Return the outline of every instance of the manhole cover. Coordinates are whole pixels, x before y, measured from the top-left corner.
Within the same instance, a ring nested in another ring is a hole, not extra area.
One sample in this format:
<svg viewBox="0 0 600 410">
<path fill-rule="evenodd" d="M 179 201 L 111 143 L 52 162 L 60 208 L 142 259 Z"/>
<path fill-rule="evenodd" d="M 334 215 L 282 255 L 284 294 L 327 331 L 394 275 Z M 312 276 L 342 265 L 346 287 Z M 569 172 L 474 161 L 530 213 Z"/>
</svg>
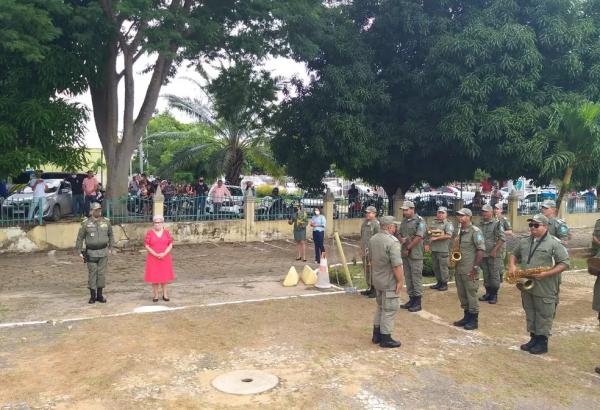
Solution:
<svg viewBox="0 0 600 410">
<path fill-rule="evenodd" d="M 264 392 L 276 387 L 279 381 L 277 376 L 262 371 L 252 370 L 240 370 L 221 375 L 212 380 L 212 384 L 216 389 L 226 393 L 242 395 L 256 394 Z"/>
</svg>

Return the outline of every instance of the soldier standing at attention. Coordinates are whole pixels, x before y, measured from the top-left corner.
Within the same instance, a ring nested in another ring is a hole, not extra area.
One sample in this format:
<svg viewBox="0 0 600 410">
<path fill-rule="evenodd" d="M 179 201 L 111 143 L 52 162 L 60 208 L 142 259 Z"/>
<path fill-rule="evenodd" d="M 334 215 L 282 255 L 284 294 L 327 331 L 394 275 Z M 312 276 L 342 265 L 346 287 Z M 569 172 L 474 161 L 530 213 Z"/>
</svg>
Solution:
<svg viewBox="0 0 600 410">
<path fill-rule="evenodd" d="M 368 289 L 360 293 L 370 298 L 375 298 L 376 296 L 372 281 L 369 250 L 368 250 L 369 242 L 372 236 L 379 232 L 380 228 L 380 223 L 376 220 L 377 209 L 373 206 L 368 206 L 366 209 L 365 219 L 361 226 L 361 238 L 360 242 L 361 248 L 361 253 L 366 282 Z"/>
<path fill-rule="evenodd" d="M 541 206 L 541 211 L 544 216 L 548 219 L 548 224 L 547 226 L 549 234 L 556 237 L 562 241 L 563 245 L 567 245 L 567 242 L 569 238 L 569 229 L 565 221 L 556 217 L 556 202 L 552 200 L 545 200 Z"/>
<path fill-rule="evenodd" d="M 471 223 L 472 211 L 467 208 L 463 208 L 457 212 L 460 230 L 457 234 L 461 256 L 460 260 L 456 262 L 455 275 L 457 293 L 465 316 L 460 320 L 452 323 L 455 326 L 464 327 L 465 330 L 473 330 L 478 328 L 478 323 L 479 303 L 477 297 L 478 288 L 479 284 L 480 264 L 485 252 L 485 243 L 483 235 L 480 229 Z"/>
<path fill-rule="evenodd" d="M 377 308 L 374 317 L 374 322 L 372 342 L 386 348 L 393 348 L 400 347 L 401 343 L 392 339 L 391 334 L 393 330 L 395 317 L 400 305 L 400 293 L 403 286 L 403 275 L 401 251 L 401 246 L 398 240 L 394 235 L 396 231 L 396 224 L 392 216 L 383 216 L 381 220 L 381 231 L 377 233 L 370 239 L 368 247 L 372 266 L 372 279 L 376 295 Z"/>
<path fill-rule="evenodd" d="M 527 329 L 530 333 L 531 339 L 519 348 L 532 354 L 542 354 L 548 352 L 548 342 L 557 305 L 559 301 L 560 281 L 560 275 L 570 264 L 568 253 L 561 241 L 549 233 L 549 221 L 547 217 L 541 214 L 537 214 L 529 220 L 530 237 L 522 238 L 510 257 L 509 270 L 511 274 L 517 271 L 517 262 L 521 269 L 542 268 L 547 268 L 539 273 L 534 273 L 527 276 L 534 279 L 534 286 L 528 290 L 521 289 L 522 304 L 526 314 Z"/>
<path fill-rule="evenodd" d="M 404 217 L 400 225 L 399 239 L 402 246 L 403 269 L 404 269 L 409 299 L 407 303 L 400 306 L 401 308 L 410 310 L 408 312 L 416 312 L 421 310 L 423 258 L 423 239 L 426 233 L 426 225 L 424 219 L 415 213 L 415 206 L 413 202 L 405 200 L 402 206 Z"/>
<path fill-rule="evenodd" d="M 442 206 L 437 209 L 436 217 L 429 228 L 428 233 L 429 244 L 432 257 L 432 268 L 436 277 L 437 283 L 429 288 L 441 291 L 447 291 L 449 278 L 448 263 L 450 241 L 454 233 L 454 227 L 452 223 L 447 220 L 447 208 Z"/>
<path fill-rule="evenodd" d="M 505 237 L 503 228 L 499 221 L 493 217 L 493 208 L 487 204 L 482 207 L 482 218 L 479 227 L 482 231 L 485 243 L 485 253 L 481 263 L 484 279 L 484 284 L 486 291 L 485 295 L 480 297 L 478 301 L 486 301 L 491 304 L 497 304 L 497 296 L 500 285 L 500 273 L 504 266 L 502 255 L 502 249 L 505 244 Z"/>
<path fill-rule="evenodd" d="M 87 262 L 88 270 L 88 286 L 90 290 L 90 298 L 88 303 L 92 304 L 96 302 L 106 303 L 107 299 L 103 296 L 102 292 L 106 282 L 106 278 L 108 255 L 114 246 L 114 240 L 112 228 L 110 221 L 102 216 L 102 206 L 98 203 L 92 203 L 90 206 L 90 216 L 83 221 L 79 230 L 76 243 L 76 248 L 83 261 Z M 85 249 L 82 247 L 85 241 Z"/>
</svg>

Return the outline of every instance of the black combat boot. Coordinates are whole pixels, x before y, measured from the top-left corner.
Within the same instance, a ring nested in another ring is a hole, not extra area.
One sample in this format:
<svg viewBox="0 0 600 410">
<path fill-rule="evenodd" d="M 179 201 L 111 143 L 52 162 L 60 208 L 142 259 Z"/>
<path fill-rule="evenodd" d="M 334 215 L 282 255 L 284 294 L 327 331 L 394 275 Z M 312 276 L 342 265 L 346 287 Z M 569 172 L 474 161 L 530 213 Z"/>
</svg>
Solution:
<svg viewBox="0 0 600 410">
<path fill-rule="evenodd" d="M 96 301 L 102 303 L 106 303 L 107 301 L 107 300 L 102 294 L 102 292 L 103 288 L 98 288 L 97 291 Z"/>
<path fill-rule="evenodd" d="M 373 287 L 371 285 L 370 287 L 363 291 L 361 291 L 361 295 L 365 296 L 369 296 L 371 293 L 375 293 L 375 291 Z"/>
<path fill-rule="evenodd" d="M 534 354 L 542 354 L 547 353 L 548 349 L 548 337 L 543 335 L 536 335 L 536 339 L 537 339 L 536 343 L 529 349 L 529 353 Z"/>
<path fill-rule="evenodd" d="M 90 288 L 90 298 L 88 302 L 90 304 L 94 304 L 96 300 L 96 290 Z"/>
<path fill-rule="evenodd" d="M 443 282 L 437 281 L 435 285 L 430 286 L 430 289 L 439 289 L 441 287 L 442 283 Z"/>
<path fill-rule="evenodd" d="M 372 343 L 374 344 L 378 344 L 381 342 L 381 338 L 380 327 L 378 326 L 374 326 L 373 328 Z"/>
<path fill-rule="evenodd" d="M 536 343 L 537 341 L 536 336 L 534 333 L 530 333 L 530 339 L 527 343 L 520 345 L 520 349 L 525 351 L 529 351 Z"/>
<path fill-rule="evenodd" d="M 414 298 L 413 296 L 409 296 L 409 301 L 405 304 L 400 305 L 400 308 L 405 309 L 409 309 L 414 303 Z"/>
<path fill-rule="evenodd" d="M 464 310 L 464 316 L 461 320 L 453 322 L 454 327 L 455 326 L 462 327 L 468 323 L 470 315 L 468 311 L 469 310 Z"/>
<path fill-rule="evenodd" d="M 381 334 L 381 339 L 380 344 L 379 342 L 380 347 L 387 348 L 396 348 L 401 346 L 401 343 L 392 339 L 390 334 Z"/>
<path fill-rule="evenodd" d="M 422 310 L 421 303 L 422 296 L 415 296 L 413 305 L 408 308 L 408 311 L 411 312 L 417 312 L 421 310 Z"/>
<path fill-rule="evenodd" d="M 448 286 L 447 282 L 442 282 L 441 281 L 439 289 L 438 287 L 437 290 L 440 291 L 446 291 L 448 290 Z"/>
<path fill-rule="evenodd" d="M 498 288 L 490 288 L 490 295 L 487 301 L 488 301 L 489 304 L 496 304 L 497 302 L 497 300 Z"/>
<path fill-rule="evenodd" d="M 485 289 L 486 289 L 486 293 L 477 299 L 480 301 L 488 301 L 491 295 L 490 294 L 490 288 L 486 286 Z"/>
<path fill-rule="evenodd" d="M 464 327 L 465 330 L 473 330 L 478 329 L 478 313 L 469 313 L 470 316 L 469 321 Z"/>
<path fill-rule="evenodd" d="M 600 374 L 600 366 L 598 367 L 596 367 L 595 370 L 596 373 Z"/>
</svg>

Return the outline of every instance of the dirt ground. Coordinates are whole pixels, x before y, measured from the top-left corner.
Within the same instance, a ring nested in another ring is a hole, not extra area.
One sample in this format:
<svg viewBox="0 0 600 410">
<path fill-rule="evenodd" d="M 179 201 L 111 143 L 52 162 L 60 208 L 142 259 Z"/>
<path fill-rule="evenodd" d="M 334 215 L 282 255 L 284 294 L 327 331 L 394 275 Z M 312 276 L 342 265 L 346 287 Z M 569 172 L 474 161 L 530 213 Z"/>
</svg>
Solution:
<svg viewBox="0 0 600 410">
<path fill-rule="evenodd" d="M 320 292 L 302 285 L 288 289 L 279 285 L 294 257 L 294 243 L 282 241 L 267 243 L 220 244 L 175 247 L 174 257 L 177 280 L 172 286 L 171 302 L 161 304 L 176 309 L 155 313 L 132 313 L 137 308 L 152 304 L 149 286 L 142 282 L 144 254 L 136 249 L 126 250 L 111 257 L 106 304 L 87 305 L 84 268 L 71 253 L 59 251 L 24 255 L 0 255 L 0 409 L 69 409 L 304 408 L 331 409 L 456 408 L 583 409 L 600 408 L 600 378 L 592 370 L 600 364 L 600 327 L 591 306 L 593 277 L 582 271 L 565 274 L 549 354 L 536 357 L 519 350 L 518 345 L 528 339 L 518 292 L 512 285 L 501 289 L 499 305 L 482 304 L 479 331 L 467 332 L 449 324 L 462 316 L 454 286 L 447 292 L 425 291 L 423 311 L 413 314 L 402 311 L 397 315 L 395 337 L 403 343 L 400 349 L 382 349 L 369 342 L 374 301 L 351 293 Z M 241 368 L 263 370 L 279 376 L 280 384 L 272 391 L 252 396 L 236 396 L 219 392 L 210 385 L 215 376 Z M 345 251 L 350 261 L 356 253 L 356 239 L 345 238 Z M 570 242 L 573 247 L 585 246 L 589 232 L 581 232 Z M 26 320 L 43 324 L 23 324 Z"/>
</svg>

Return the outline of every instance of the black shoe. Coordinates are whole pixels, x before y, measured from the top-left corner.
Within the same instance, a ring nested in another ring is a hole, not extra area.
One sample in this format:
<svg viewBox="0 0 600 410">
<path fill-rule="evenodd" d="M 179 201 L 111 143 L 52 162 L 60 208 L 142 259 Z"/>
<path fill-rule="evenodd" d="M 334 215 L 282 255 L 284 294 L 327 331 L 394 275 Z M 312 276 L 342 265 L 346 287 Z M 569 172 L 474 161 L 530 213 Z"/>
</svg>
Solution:
<svg viewBox="0 0 600 410">
<path fill-rule="evenodd" d="M 486 287 L 485 286 L 486 292 L 486 293 L 477 299 L 480 301 L 488 301 L 491 295 L 490 294 L 490 288 Z"/>
<path fill-rule="evenodd" d="M 465 324 L 464 329 L 467 330 L 473 330 L 478 329 L 478 313 L 469 313 L 470 317 L 469 322 Z"/>
<path fill-rule="evenodd" d="M 534 333 L 530 333 L 530 340 L 526 343 L 521 345 L 520 348 L 520 349 L 524 351 L 528 351 L 535 345 L 537 341 L 536 337 Z"/>
<path fill-rule="evenodd" d="M 409 296 L 409 301 L 405 304 L 400 305 L 400 308 L 405 309 L 409 309 L 414 303 L 414 298 L 413 296 Z"/>
<path fill-rule="evenodd" d="M 376 298 L 376 292 L 374 288 L 372 293 L 371 291 L 371 293 L 366 296 L 369 298 Z"/>
<path fill-rule="evenodd" d="M 437 281 L 435 285 L 430 286 L 430 289 L 439 289 L 441 287 L 442 283 L 443 282 Z"/>
<path fill-rule="evenodd" d="M 408 308 L 408 311 L 411 312 L 417 312 L 421 310 L 422 310 L 421 303 L 421 296 L 416 296 L 415 298 L 414 296 L 414 301 L 413 305 Z"/>
<path fill-rule="evenodd" d="M 466 309 L 464 312 L 464 317 L 461 319 L 457 321 L 453 322 L 454 327 L 455 326 L 462 327 L 466 325 L 469 321 L 470 314 L 469 313 Z"/>
<path fill-rule="evenodd" d="M 375 291 L 374 290 L 373 287 L 370 287 L 366 289 L 365 290 L 360 292 L 361 295 L 365 296 L 369 296 L 371 292 Z"/>
<path fill-rule="evenodd" d="M 97 291 L 96 301 L 102 303 L 106 303 L 107 301 L 107 300 L 102 294 L 102 292 L 103 288 L 98 288 Z"/>
<path fill-rule="evenodd" d="M 401 346 L 401 343 L 392 339 L 390 334 L 381 334 L 381 339 L 380 344 L 379 342 L 380 347 L 387 348 L 397 348 Z"/>
<path fill-rule="evenodd" d="M 487 301 L 488 301 L 489 304 L 495 304 L 497 303 L 497 299 L 498 289 L 496 288 L 491 288 L 490 291 L 491 293 Z"/>
<path fill-rule="evenodd" d="M 448 290 L 448 286 L 447 282 L 441 282 L 440 287 L 436 289 L 439 291 L 446 291 Z"/>
<path fill-rule="evenodd" d="M 536 338 L 537 340 L 534 346 L 533 346 L 529 349 L 529 353 L 534 354 L 542 354 L 547 353 L 548 349 L 548 337 L 541 335 L 537 335 Z"/>
<path fill-rule="evenodd" d="M 372 343 L 374 344 L 378 344 L 381 342 L 381 338 L 380 327 L 378 326 L 374 326 L 373 328 Z"/>
<path fill-rule="evenodd" d="M 90 304 L 94 304 L 96 301 L 96 290 L 94 289 L 89 289 L 90 291 L 90 298 L 88 302 Z"/>
</svg>

